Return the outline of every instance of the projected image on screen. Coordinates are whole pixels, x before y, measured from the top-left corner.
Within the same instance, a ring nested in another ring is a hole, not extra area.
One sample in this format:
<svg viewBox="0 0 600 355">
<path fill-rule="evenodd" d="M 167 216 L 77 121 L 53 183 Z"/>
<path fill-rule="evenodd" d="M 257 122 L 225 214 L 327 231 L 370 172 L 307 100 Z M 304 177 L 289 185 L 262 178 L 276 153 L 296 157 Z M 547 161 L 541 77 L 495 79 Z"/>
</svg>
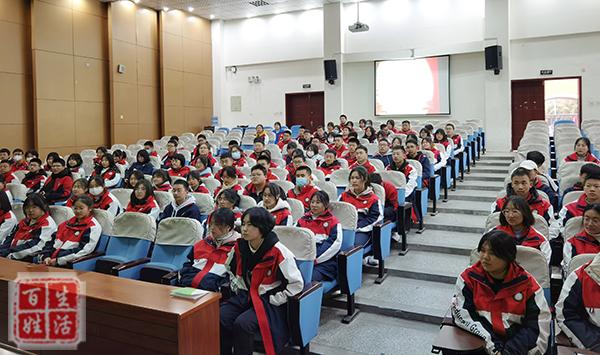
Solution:
<svg viewBox="0 0 600 355">
<path fill-rule="evenodd" d="M 421 115 L 450 114 L 449 91 L 449 56 L 435 57 L 405 60 L 379 61 L 375 63 L 375 75 L 376 79 L 375 96 L 375 115 Z"/>
</svg>

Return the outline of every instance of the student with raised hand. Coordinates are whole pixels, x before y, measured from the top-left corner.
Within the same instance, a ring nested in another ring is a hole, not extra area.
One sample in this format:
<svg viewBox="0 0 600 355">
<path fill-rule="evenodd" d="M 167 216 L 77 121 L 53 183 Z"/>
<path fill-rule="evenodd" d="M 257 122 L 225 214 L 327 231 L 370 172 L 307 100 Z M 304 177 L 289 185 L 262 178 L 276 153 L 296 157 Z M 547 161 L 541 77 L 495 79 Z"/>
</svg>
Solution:
<svg viewBox="0 0 600 355">
<path fill-rule="evenodd" d="M 293 220 L 290 207 L 285 193 L 281 187 L 273 183 L 268 183 L 263 192 L 263 199 L 258 203 L 258 207 L 263 207 L 271 213 L 275 219 L 275 225 L 288 226 L 293 226 Z"/>
<path fill-rule="evenodd" d="M 569 262 L 576 256 L 582 254 L 595 254 L 600 253 L 600 204 L 596 203 L 587 205 L 584 211 L 583 218 L 583 230 L 576 235 L 565 242 L 563 253 L 563 264 L 565 269 L 568 269 Z"/>
<path fill-rule="evenodd" d="M 514 195 L 522 197 L 528 204 L 532 211 L 543 217 L 550 225 L 554 220 L 554 211 L 552 205 L 541 197 L 533 186 L 531 180 L 529 170 L 520 167 L 514 170 L 511 174 L 511 181 L 506 188 L 506 196 L 499 198 L 492 204 L 491 211 L 492 213 L 501 211 L 510 197 Z"/>
<path fill-rule="evenodd" d="M 69 170 L 66 169 L 65 162 L 62 158 L 53 158 L 51 169 L 52 173 L 45 182 L 40 191 L 40 195 L 45 198 L 49 205 L 64 203 L 70 196 L 73 184 L 73 179 Z"/>
<path fill-rule="evenodd" d="M 38 263 L 42 263 L 49 266 L 64 266 L 69 262 L 92 253 L 95 249 L 100 237 L 102 230 L 101 225 L 92 215 L 93 199 L 86 195 L 81 195 L 75 200 L 73 207 L 74 217 L 60 224 L 56 232 L 52 241 L 46 244 L 44 250 L 35 258 Z"/>
<path fill-rule="evenodd" d="M 308 212 L 297 222 L 297 226 L 311 230 L 315 235 L 317 243 L 317 255 L 313 272 L 312 281 L 328 281 L 335 280 L 337 276 L 337 256 L 341 248 L 343 237 L 342 226 L 338 219 L 333 215 L 329 209 L 329 197 L 324 191 L 316 191 L 310 199 Z"/>
<path fill-rule="evenodd" d="M 167 171 L 170 176 L 175 177 L 185 177 L 190 173 L 190 168 L 185 165 L 185 157 L 180 153 L 174 155 L 171 159 L 171 166 Z"/>
<path fill-rule="evenodd" d="M 114 157 L 110 154 L 105 154 L 101 159 L 100 166 L 95 168 L 94 172 L 91 176 L 98 176 L 102 178 L 104 182 L 106 188 L 113 188 L 118 187 L 121 181 L 121 174 L 119 169 L 114 161 Z"/>
<path fill-rule="evenodd" d="M 155 198 L 153 189 L 151 184 L 148 180 L 142 179 L 137 182 L 131 194 L 130 201 L 126 207 L 125 212 L 136 212 L 150 215 L 154 220 L 158 219 L 160 212 L 160 208 Z"/>
<path fill-rule="evenodd" d="M 170 168 L 171 164 L 171 160 L 175 154 L 177 154 L 178 141 L 176 140 L 170 139 L 172 140 L 169 140 L 166 146 L 167 150 L 167 153 L 162 157 L 161 162 L 161 168 L 166 169 Z"/>
<path fill-rule="evenodd" d="M 217 195 L 222 191 L 226 189 L 232 189 L 238 193 L 243 195 L 244 188 L 240 185 L 238 180 L 237 169 L 231 166 L 226 166 L 219 171 L 221 179 L 222 185 L 217 188 L 214 193 Z"/>
<path fill-rule="evenodd" d="M 591 204 L 596 204 L 600 203 L 600 175 L 589 175 L 585 181 L 584 186 L 584 194 L 581 195 L 579 199 L 563 206 L 563 207 L 559 213 L 558 217 L 550 226 L 550 238 L 553 239 L 564 233 L 564 228 L 569 219 L 574 217 L 583 216 L 586 207 Z"/>
<path fill-rule="evenodd" d="M 89 181 L 88 189 L 94 203 L 93 208 L 105 210 L 109 212 L 114 216 L 116 216 L 122 212 L 123 208 L 118 200 L 115 196 L 111 194 L 107 188 L 103 179 L 99 176 L 92 176 Z"/>
<path fill-rule="evenodd" d="M 134 171 L 139 171 L 145 175 L 151 175 L 154 173 L 155 169 L 151 162 L 149 153 L 145 150 L 139 150 L 136 155 L 136 161 L 126 170 L 125 175 L 125 179 L 128 183 L 130 178 Z"/>
<path fill-rule="evenodd" d="M 324 174 L 326 178 L 329 178 L 333 171 L 341 169 L 342 167 L 339 161 L 336 159 L 337 155 L 335 150 L 331 149 L 327 149 L 324 154 L 324 159 L 318 167 Z"/>
<path fill-rule="evenodd" d="M 24 185 L 28 188 L 27 194 L 39 192 L 45 182 L 47 177 L 46 173 L 42 167 L 42 161 L 38 158 L 32 158 L 29 162 L 29 172 L 26 174 L 21 182 Z"/>
<path fill-rule="evenodd" d="M 152 176 L 152 182 L 154 189 L 154 191 L 159 191 L 170 192 L 172 189 L 171 181 L 170 177 L 167 172 L 167 171 L 159 169 L 154 172 Z"/>
<path fill-rule="evenodd" d="M 251 197 L 258 203 L 262 201 L 262 197 L 264 190 L 268 183 L 267 176 L 267 169 L 263 166 L 258 164 L 253 166 L 251 170 L 251 182 L 245 186 L 243 194 Z"/>
<path fill-rule="evenodd" d="M 260 335 L 267 355 L 273 355 L 279 353 L 288 341 L 289 335 L 286 301 L 291 297 L 301 292 L 303 288 L 303 280 L 292 253 L 279 240 L 273 229 L 275 225 L 273 217 L 263 208 L 255 207 L 244 212 L 242 219 L 241 237 L 236 243 L 229 255 L 226 263 L 228 271 L 232 273 L 231 288 L 234 295 L 222 303 L 220 308 L 221 340 L 221 354 L 252 355 L 255 338 Z"/>
<path fill-rule="evenodd" d="M 88 195 L 89 193 L 89 181 L 85 178 L 79 178 L 73 182 L 73 185 L 71 195 L 68 200 L 67 200 L 65 205 L 68 207 L 73 207 L 75 200 L 79 197 L 83 195 Z"/>
<path fill-rule="evenodd" d="M 545 256 L 548 262 L 550 262 L 552 250 L 546 237 L 534 228 L 535 218 L 526 200 L 519 196 L 514 195 L 508 198 L 501 211 L 500 218 L 500 225 L 493 229 L 502 231 L 514 237 L 517 245 L 531 247 L 540 250 Z"/>
<path fill-rule="evenodd" d="M 483 339 L 486 343 L 485 350 L 487 354 L 544 354 L 547 350 L 550 332 L 551 314 L 541 287 L 532 275 L 515 262 L 517 251 L 515 239 L 502 231 L 493 230 L 483 236 L 478 244 L 479 261 L 465 270 L 457 279 L 455 297 L 450 308 L 454 321 L 457 326 Z"/>
<path fill-rule="evenodd" d="M 194 244 L 193 248 L 188 255 L 187 260 L 178 274 L 178 283 L 180 286 L 197 288 L 215 292 L 220 292 L 221 287 L 229 281 L 229 277 L 225 265 L 227 257 L 240 235 L 235 229 L 236 216 L 232 210 L 225 208 L 219 208 L 211 214 L 211 218 L 208 224 L 208 234 L 202 239 Z"/>
<path fill-rule="evenodd" d="M 600 164 L 600 160 L 592 154 L 590 150 L 591 144 L 590 140 L 585 137 L 579 137 L 575 142 L 574 147 L 574 151 L 575 152 L 564 158 L 564 162 L 584 161 L 593 163 Z"/>
<path fill-rule="evenodd" d="M 597 254 L 593 260 L 583 265 L 570 274 L 565 281 L 556 306 L 556 319 L 559 327 L 576 347 L 580 349 L 586 349 L 596 353 L 600 352 L 600 324 L 598 312 L 598 301 L 600 298 L 600 254 Z"/>
<path fill-rule="evenodd" d="M 25 214 L 25 218 L 21 221 L 16 226 L 4 240 L 0 247 L 0 256 L 18 260 L 32 261 L 33 256 L 41 251 L 47 243 L 52 241 L 52 235 L 57 230 L 57 226 L 49 213 L 49 207 L 43 197 L 38 194 L 32 194 L 25 199 L 23 206 L 23 210 Z"/>
<path fill-rule="evenodd" d="M 7 237 L 13 230 L 18 223 L 17 217 L 12 211 L 12 207 L 8 196 L 4 191 L 0 191 L 0 245 L 2 245 Z"/>
<path fill-rule="evenodd" d="M 296 180 L 294 188 L 289 190 L 287 193 L 287 197 L 296 199 L 302 202 L 304 207 L 305 212 L 310 209 L 310 203 L 312 195 L 320 190 L 312 183 L 312 169 L 307 166 L 301 166 L 296 169 L 295 174 L 295 180 Z"/>
<path fill-rule="evenodd" d="M 178 180 L 173 183 L 172 193 L 175 200 L 166 206 L 161 214 L 160 214 L 158 222 L 169 217 L 185 217 L 195 219 L 201 222 L 201 214 L 199 209 L 193 196 L 189 195 L 189 184 L 184 180 Z"/>
</svg>

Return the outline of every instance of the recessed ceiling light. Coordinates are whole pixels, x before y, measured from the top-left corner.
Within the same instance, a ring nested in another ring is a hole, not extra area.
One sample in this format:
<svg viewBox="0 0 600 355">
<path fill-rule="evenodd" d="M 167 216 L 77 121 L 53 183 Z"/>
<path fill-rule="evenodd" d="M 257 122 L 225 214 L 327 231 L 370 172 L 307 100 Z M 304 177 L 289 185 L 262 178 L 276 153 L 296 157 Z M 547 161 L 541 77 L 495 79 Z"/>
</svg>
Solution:
<svg viewBox="0 0 600 355">
<path fill-rule="evenodd" d="M 195 9 L 191 6 L 188 6 L 187 10 L 190 12 L 193 12 L 194 10 Z"/>
<path fill-rule="evenodd" d="M 163 11 L 168 12 L 169 11 L 169 7 L 165 6 L 163 6 Z"/>
<path fill-rule="evenodd" d="M 210 14 L 209 18 L 212 20 L 213 19 L 215 19 L 215 15 L 214 14 Z"/>
</svg>

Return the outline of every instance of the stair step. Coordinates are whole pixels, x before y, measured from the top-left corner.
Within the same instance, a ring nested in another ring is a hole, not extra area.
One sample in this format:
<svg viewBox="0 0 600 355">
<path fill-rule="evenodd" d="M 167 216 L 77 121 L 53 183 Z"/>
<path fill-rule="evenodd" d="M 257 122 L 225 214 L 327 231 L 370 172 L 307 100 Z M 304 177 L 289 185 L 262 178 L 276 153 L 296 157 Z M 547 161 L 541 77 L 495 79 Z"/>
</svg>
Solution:
<svg viewBox="0 0 600 355">
<path fill-rule="evenodd" d="M 455 232 L 449 233 L 445 231 L 426 229 L 422 234 L 410 233 L 407 236 L 407 241 L 409 250 L 409 254 L 415 251 L 423 251 L 448 254 L 464 255 L 469 256 L 472 249 L 476 248 L 482 235 L 479 233 L 465 233 Z"/>
<path fill-rule="evenodd" d="M 406 255 L 400 256 L 393 250 L 392 254 L 385 260 L 385 266 L 390 276 L 392 276 L 436 282 L 454 284 L 459 273 L 462 272 L 469 262 L 469 257 L 465 255 L 450 254 L 441 252 L 437 252 L 416 250 L 410 250 L 410 243 L 408 246 L 409 250 Z M 363 267 L 364 274 L 372 274 L 377 272 L 377 268 L 373 267 Z M 432 260 L 437 260 L 433 265 Z"/>
<path fill-rule="evenodd" d="M 449 213 L 464 214 L 473 215 L 486 216 L 490 214 L 490 204 L 486 202 L 467 201 L 457 200 L 453 200 L 451 199 L 446 202 L 437 203 L 437 211 L 440 213 Z M 428 211 L 432 213 L 432 208 L 433 207 L 429 207 Z"/>
<path fill-rule="evenodd" d="M 455 191 L 449 192 L 449 200 L 461 200 L 472 201 L 489 202 L 490 204 L 496 200 L 498 192 L 502 190 L 501 188 L 495 191 L 481 190 L 483 191 L 464 190 L 459 188 Z"/>
<path fill-rule="evenodd" d="M 439 324 L 431 324 L 363 312 L 356 317 L 350 324 L 343 324 L 339 321 L 345 314 L 344 310 L 324 306 L 321 311 L 320 325 L 318 335 L 310 343 L 310 353 L 334 355 L 383 354 L 430 354 L 432 342 L 439 332 Z"/>
<path fill-rule="evenodd" d="M 502 182 L 506 179 L 507 173 L 487 173 L 473 172 L 467 176 L 469 177 L 465 179 L 467 180 L 467 182 L 475 181 L 498 182 Z"/>
<path fill-rule="evenodd" d="M 380 285 L 374 283 L 375 275 L 363 275 L 363 286 L 355 293 L 356 306 L 363 312 L 431 323 L 439 324 L 447 311 L 455 290 L 455 285 L 397 277 L 389 277 Z M 334 299 L 333 304 L 337 306 L 344 306 L 346 298 L 343 294 Z"/>
<path fill-rule="evenodd" d="M 490 173 L 507 174 L 508 172 L 508 165 L 502 165 L 502 167 L 498 166 L 497 168 L 496 166 L 490 167 L 489 166 L 483 167 L 477 166 L 471 169 L 471 174 L 474 173 Z"/>
<path fill-rule="evenodd" d="M 513 160 L 509 161 L 507 160 L 506 162 L 495 160 L 481 160 L 476 162 L 476 166 L 474 168 L 472 165 L 471 170 L 476 169 L 481 166 L 482 167 L 508 167 L 512 161 Z"/>
<path fill-rule="evenodd" d="M 483 185 L 476 185 L 473 183 L 480 183 L 482 182 L 475 181 L 469 184 L 459 184 L 457 187 L 458 190 L 466 190 L 489 191 L 493 191 L 497 192 L 505 188 L 503 182 L 491 181 L 487 184 Z"/>
<path fill-rule="evenodd" d="M 437 230 L 443 230 L 451 232 L 484 233 L 485 216 L 451 213 L 441 213 L 435 216 L 426 216 L 424 223 L 425 228 Z"/>
</svg>

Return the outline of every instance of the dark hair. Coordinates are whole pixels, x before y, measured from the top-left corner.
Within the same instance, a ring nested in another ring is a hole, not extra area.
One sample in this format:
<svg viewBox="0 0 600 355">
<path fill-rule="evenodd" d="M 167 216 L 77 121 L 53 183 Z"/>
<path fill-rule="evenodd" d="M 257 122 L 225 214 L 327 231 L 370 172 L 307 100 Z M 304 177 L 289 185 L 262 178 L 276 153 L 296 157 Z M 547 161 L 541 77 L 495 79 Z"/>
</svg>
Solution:
<svg viewBox="0 0 600 355">
<path fill-rule="evenodd" d="M 580 174 L 593 175 L 600 175 L 600 166 L 599 166 L 596 164 L 591 163 L 587 163 L 587 164 L 582 165 L 580 170 Z"/>
<path fill-rule="evenodd" d="M 410 124 L 412 123 L 408 120 L 404 120 L 403 119 L 402 124 L 406 123 Z"/>
<path fill-rule="evenodd" d="M 253 207 L 248 209 L 243 213 L 242 218 L 242 224 L 248 215 L 248 220 L 251 225 L 259 229 L 261 234 L 262 238 L 266 237 L 273 229 L 275 225 L 275 220 L 272 214 L 264 208 L 260 207 Z"/>
<path fill-rule="evenodd" d="M 350 172 L 348 179 L 350 180 L 350 178 L 354 172 L 358 173 L 362 180 L 363 179 L 365 182 L 365 186 L 369 187 L 371 182 L 369 176 L 369 175 L 367 171 L 364 167 L 360 166 L 355 166 Z"/>
<path fill-rule="evenodd" d="M 251 173 L 252 172 L 256 170 L 260 170 L 266 177 L 267 173 L 267 169 L 263 166 L 259 164 L 255 164 L 251 169 Z"/>
<path fill-rule="evenodd" d="M 182 185 L 186 191 L 189 191 L 189 182 L 188 184 L 187 180 L 182 179 L 178 179 L 173 182 L 173 186 L 176 185 Z"/>
<path fill-rule="evenodd" d="M 195 160 L 195 163 L 199 162 L 206 167 L 211 167 L 210 160 L 205 156 L 197 156 Z"/>
<path fill-rule="evenodd" d="M 423 127 L 426 129 L 430 132 L 433 132 L 434 128 L 435 127 L 431 124 L 427 124 Z"/>
<path fill-rule="evenodd" d="M 324 155 L 329 154 L 333 154 L 337 159 L 337 152 L 335 150 L 331 149 L 327 149 L 326 151 L 325 149 Z"/>
<path fill-rule="evenodd" d="M 11 161 L 7 159 L 3 159 L 5 160 L 0 160 L 0 164 L 6 164 L 11 165 Z"/>
<path fill-rule="evenodd" d="M 138 205 L 146 203 L 147 199 L 151 196 L 154 196 L 154 190 L 150 181 L 144 179 L 140 179 L 136 184 L 134 187 L 134 191 L 132 191 L 130 200 L 131 200 L 132 205 Z M 146 194 L 145 194 L 144 198 L 140 199 L 137 198 L 135 194 L 135 189 L 136 189 L 140 186 L 144 186 L 146 190 Z"/>
<path fill-rule="evenodd" d="M 200 183 L 201 185 L 202 183 L 202 178 L 200 174 L 201 172 L 198 170 L 192 170 L 194 171 L 189 171 L 191 172 L 187 174 L 186 179 L 187 180 L 191 179 L 190 178 L 198 180 Z"/>
<path fill-rule="evenodd" d="M 443 131 L 445 130 L 440 128 L 436 130 L 434 134 L 435 141 L 438 142 L 446 141 L 447 140 L 447 136 L 445 131 Z M 437 139 L 437 134 L 442 134 L 442 139 L 440 140 Z"/>
<path fill-rule="evenodd" d="M 114 151 L 113 152 L 112 154 L 114 158 L 126 158 L 126 153 L 122 150 L 118 149 Z"/>
<path fill-rule="evenodd" d="M 348 140 L 348 144 L 353 143 L 357 145 L 360 145 L 361 144 L 359 140 L 356 138 L 351 138 Z"/>
<path fill-rule="evenodd" d="M 422 128 L 419 132 L 419 135 L 424 132 L 425 132 L 428 137 L 431 136 L 431 131 L 426 128 Z"/>
<path fill-rule="evenodd" d="M 154 177 L 158 177 L 162 178 L 164 182 L 171 182 L 171 180 L 170 176 L 167 171 L 160 169 L 159 169 L 155 171 L 152 176 Z"/>
<path fill-rule="evenodd" d="M 368 154 L 368 150 L 367 147 L 363 146 L 364 145 L 359 145 L 356 149 L 356 151 L 361 150 L 362 150 L 366 153 Z"/>
<path fill-rule="evenodd" d="M 109 168 L 115 168 L 116 166 L 114 159 L 114 157 L 110 154 L 106 154 L 102 156 L 102 159 L 106 159 L 109 163 Z"/>
<path fill-rule="evenodd" d="M 301 165 L 303 166 L 300 166 L 296 169 L 295 174 L 299 173 L 297 172 L 300 171 L 306 171 L 310 177 L 311 174 L 312 176 L 312 170 L 309 166 L 305 165 Z"/>
<path fill-rule="evenodd" d="M 101 175 L 96 175 L 89 178 L 88 187 L 90 186 L 92 182 L 96 183 L 98 186 L 105 187 L 105 182 Z"/>
<path fill-rule="evenodd" d="M 284 130 L 282 134 L 287 134 L 291 135 L 292 134 L 291 130 L 287 129 L 285 130 Z"/>
<path fill-rule="evenodd" d="M 323 205 L 324 203 L 325 208 L 328 208 L 329 206 L 330 200 L 328 195 L 326 192 L 319 190 L 314 193 L 310 199 L 312 202 L 312 199 L 317 198 Z"/>
<path fill-rule="evenodd" d="M 292 141 L 293 142 L 289 142 L 286 147 L 286 150 L 294 149 L 294 150 L 298 148 L 298 147 L 297 143 Z"/>
<path fill-rule="evenodd" d="M 387 120 L 386 123 L 387 125 L 391 125 L 391 127 L 395 127 L 395 121 L 391 119 Z"/>
<path fill-rule="evenodd" d="M 218 194 L 216 199 L 221 198 L 221 197 L 225 199 L 234 205 L 234 207 L 238 207 L 240 203 L 241 199 L 240 196 L 235 190 L 231 189 L 223 189 Z"/>
<path fill-rule="evenodd" d="M 307 146 L 306 150 L 308 151 L 312 151 L 315 155 L 318 154 L 319 150 L 319 147 L 315 144 L 311 144 Z"/>
<path fill-rule="evenodd" d="M 511 195 L 507 200 L 504 205 L 505 209 L 510 203 L 520 212 L 523 217 L 523 224 L 527 229 L 535 224 L 535 218 L 528 203 L 525 199 L 521 197 L 516 195 Z M 509 224 L 506 218 L 503 213 L 500 213 L 500 222 L 502 226 L 508 226 Z"/>
<path fill-rule="evenodd" d="M 264 145 L 264 141 L 263 138 L 255 138 L 253 141 L 253 143 L 260 143 Z"/>
<path fill-rule="evenodd" d="M 37 158 L 39 158 L 39 154 L 37 150 L 29 150 L 25 153 L 26 157 L 27 155 L 31 155 Z"/>
<path fill-rule="evenodd" d="M 232 166 L 226 166 L 228 167 L 223 167 L 221 171 L 221 175 L 222 177 L 225 176 L 231 178 L 237 178 L 237 173 L 236 169 Z"/>
<path fill-rule="evenodd" d="M 585 180 L 584 184 L 587 183 L 588 180 L 600 180 L 600 175 L 598 174 L 590 174 L 592 175 L 588 175 Z"/>
<path fill-rule="evenodd" d="M 170 137 L 170 141 L 171 140 L 179 142 L 179 137 L 176 135 L 174 135 Z"/>
<path fill-rule="evenodd" d="M 42 196 L 37 193 L 33 193 L 33 194 L 28 195 L 23 204 L 23 211 L 25 211 L 28 206 L 33 206 L 38 207 L 44 211 L 45 213 L 49 213 L 49 207 L 46 201 Z"/>
<path fill-rule="evenodd" d="M 425 137 L 421 139 L 421 143 L 423 143 L 425 141 L 429 143 L 432 148 L 434 147 L 432 138 L 428 136 L 429 137 Z"/>
<path fill-rule="evenodd" d="M 57 163 L 63 166 L 66 166 L 65 160 L 59 157 L 54 159 L 53 158 L 52 164 Z"/>
<path fill-rule="evenodd" d="M 418 148 L 418 141 L 415 139 L 414 139 L 411 138 L 406 140 L 405 145 L 411 144 L 411 143 L 417 146 Z"/>
<path fill-rule="evenodd" d="M 89 188 L 89 183 L 88 179 L 84 178 L 80 178 L 73 181 L 73 186 L 75 186 L 75 184 L 83 184 L 83 185 L 86 190 Z"/>
<path fill-rule="evenodd" d="M 265 187 L 266 190 L 268 188 L 270 193 L 275 197 L 275 199 L 287 200 L 287 196 L 285 191 L 278 185 L 274 183 L 270 182 Z"/>
<path fill-rule="evenodd" d="M 148 152 L 146 150 L 142 149 L 143 150 L 139 150 L 136 155 L 136 162 L 140 160 L 139 159 L 141 156 L 143 159 L 143 164 L 145 164 L 149 162 L 150 160 L 150 156 Z"/>
<path fill-rule="evenodd" d="M 380 174 L 376 173 L 371 173 L 369 176 L 371 183 L 379 185 L 382 185 L 382 181 L 383 181 Z"/>
<path fill-rule="evenodd" d="M 338 133 L 339 134 L 334 134 L 333 137 L 335 139 L 339 138 L 343 139 L 343 136 L 342 135 Z"/>
<path fill-rule="evenodd" d="M 292 154 L 292 159 L 295 159 L 297 157 L 301 157 L 304 162 L 305 160 L 304 151 L 300 149 L 295 149 Z"/>
<path fill-rule="evenodd" d="M 530 160 L 536 163 L 536 165 L 540 166 L 541 165 L 545 162 L 545 158 L 543 154 L 541 152 L 537 151 L 531 151 L 526 154 L 526 160 Z"/>
<path fill-rule="evenodd" d="M 50 159 L 52 159 L 54 162 L 54 159 L 56 159 L 60 158 L 59 154 L 56 152 L 52 152 L 48 153 L 46 157 L 46 161 Z"/>
<path fill-rule="evenodd" d="M 223 160 L 228 158 L 233 160 L 233 158 L 231 154 L 232 153 L 228 151 L 223 153 L 220 156 L 220 160 Z"/>
<path fill-rule="evenodd" d="M 138 180 L 145 180 L 145 176 L 142 172 L 138 170 L 134 170 L 129 177 L 130 180 L 132 176 L 136 176 L 134 177 Z"/>
<path fill-rule="evenodd" d="M 232 230 L 235 226 L 235 215 L 233 211 L 229 209 L 225 208 L 219 208 L 211 214 L 210 224 L 214 224 L 216 225 L 229 227 Z"/>
<path fill-rule="evenodd" d="M 259 126 L 264 129 L 264 126 L 263 125 L 259 123 L 259 124 L 256 125 L 255 128 L 258 128 Z"/>
<path fill-rule="evenodd" d="M 1 191 L 0 189 L 0 211 L 2 211 L 5 213 L 12 210 L 12 207 L 7 194 L 5 191 Z"/>
<path fill-rule="evenodd" d="M 481 252 L 483 245 L 487 243 L 490 249 L 491 249 L 495 256 L 503 260 L 508 263 L 512 263 L 516 258 L 517 251 L 515 238 L 506 233 L 502 231 L 496 230 L 492 230 L 483 235 L 479 242 L 477 250 Z"/>
<path fill-rule="evenodd" d="M 154 147 L 154 145 L 152 141 L 148 140 L 149 141 L 144 142 L 144 146 L 147 146 Z"/>
<path fill-rule="evenodd" d="M 32 158 L 29 163 L 31 164 L 32 163 L 36 163 L 40 165 L 40 166 L 42 165 L 42 161 L 38 158 Z"/>
<path fill-rule="evenodd" d="M 455 130 L 455 125 L 452 123 L 448 123 L 447 122 L 446 127 L 451 126 L 453 130 L 454 128 Z"/>
<path fill-rule="evenodd" d="M 594 204 L 589 204 L 585 207 L 584 211 L 584 215 L 588 210 L 593 210 L 597 213 L 600 214 L 600 203 L 592 203 Z"/>
<path fill-rule="evenodd" d="M 589 151 L 591 144 L 590 140 L 586 137 L 581 137 L 577 139 L 574 144 L 574 150 L 576 146 L 580 141 L 583 141 L 586 145 L 588 148 Z"/>
<path fill-rule="evenodd" d="M 14 155 L 16 153 L 21 152 L 19 153 L 24 153 L 23 149 L 19 148 L 15 148 L 14 150 L 13 148 L 12 154 Z"/>
<path fill-rule="evenodd" d="M 406 152 L 405 147 L 401 145 L 396 145 L 392 147 L 392 151 L 395 150 L 400 150 L 404 152 Z"/>
<path fill-rule="evenodd" d="M 185 157 L 181 154 L 175 154 L 171 157 L 171 161 L 176 160 L 178 160 L 180 163 L 181 167 L 184 167 L 186 164 Z"/>
<path fill-rule="evenodd" d="M 279 125 L 280 129 L 281 127 L 281 123 L 277 121 L 277 122 L 274 123 L 274 127 L 276 125 Z"/>
<path fill-rule="evenodd" d="M 73 167 L 80 167 L 83 163 L 83 161 L 81 155 L 78 153 L 74 153 L 70 155 L 69 156 L 67 160 L 67 161 L 72 160 L 74 160 L 76 163 L 77 164 Z"/>
<path fill-rule="evenodd" d="M 366 121 L 363 117 L 361 120 L 360 118 L 358 122 L 359 124 L 364 123 L 366 125 L 367 122 Z"/>
<path fill-rule="evenodd" d="M 239 144 L 237 140 L 231 140 L 228 142 L 228 146 L 234 147 L 232 146 L 238 146 Z"/>
<path fill-rule="evenodd" d="M 265 151 L 260 153 L 256 160 L 258 162 L 260 160 L 264 160 L 268 162 L 270 165 L 271 161 L 271 158 L 269 154 L 262 154 L 269 151 Z"/>
<path fill-rule="evenodd" d="M 518 167 L 520 168 L 517 168 L 512 172 L 510 177 L 512 181 L 512 178 L 521 176 L 525 176 L 529 177 L 529 170 L 526 169 L 522 167 Z"/>
<path fill-rule="evenodd" d="M 92 198 L 88 195 L 84 194 L 83 195 L 77 196 L 74 200 L 73 204 L 80 202 L 87 206 L 88 208 L 92 208 L 94 204 L 94 202 Z"/>
<path fill-rule="evenodd" d="M 347 116 L 344 114 L 342 114 L 338 117 L 341 118 L 343 117 L 347 119 Z"/>
<path fill-rule="evenodd" d="M 104 146 L 100 146 L 96 148 L 96 154 L 99 150 L 104 155 L 108 153 L 108 149 Z"/>
<path fill-rule="evenodd" d="M 414 141 L 418 142 L 419 137 L 415 134 L 407 134 L 406 137 L 407 140 L 414 140 Z M 396 138 L 398 138 L 397 136 Z"/>
<path fill-rule="evenodd" d="M 373 136 L 376 136 L 376 132 L 374 128 L 372 126 L 369 126 L 365 127 L 363 138 L 367 138 L 367 132 L 371 132 L 372 137 Z"/>
<path fill-rule="evenodd" d="M 178 140 L 172 139 L 171 139 L 166 143 L 169 144 L 173 144 L 176 148 L 178 145 Z"/>
</svg>

